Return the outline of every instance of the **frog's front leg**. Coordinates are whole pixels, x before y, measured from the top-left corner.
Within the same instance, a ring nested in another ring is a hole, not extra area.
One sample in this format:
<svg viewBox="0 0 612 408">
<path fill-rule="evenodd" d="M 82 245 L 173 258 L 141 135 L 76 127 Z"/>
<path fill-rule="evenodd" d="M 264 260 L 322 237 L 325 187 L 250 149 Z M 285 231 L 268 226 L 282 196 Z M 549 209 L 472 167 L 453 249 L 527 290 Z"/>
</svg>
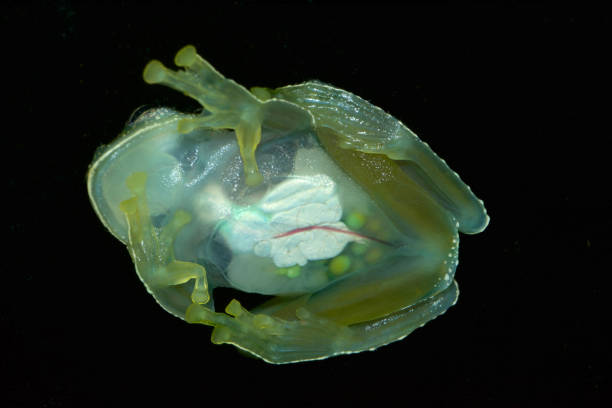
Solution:
<svg viewBox="0 0 612 408">
<path fill-rule="evenodd" d="M 146 200 L 145 188 L 147 176 L 145 172 L 137 172 L 132 174 L 127 178 L 126 183 L 133 196 L 119 205 L 126 217 L 129 228 L 129 241 L 128 246 L 139 276 L 153 294 L 166 287 L 184 284 L 193 279 L 194 283 L 192 292 L 190 296 L 192 302 L 199 304 L 205 304 L 209 302 L 210 298 L 207 285 L 206 272 L 203 266 L 190 262 L 179 261 L 174 258 L 173 245 L 176 235 L 183 226 L 190 222 L 191 217 L 187 212 L 180 210 L 176 211 L 167 225 L 160 229 L 155 228 L 152 224 Z"/>
<path fill-rule="evenodd" d="M 143 75 L 146 82 L 152 84 L 163 84 L 184 93 L 198 101 L 206 109 L 202 114 L 181 120 L 178 126 L 179 133 L 188 133 L 197 128 L 203 127 L 215 129 L 235 129 L 245 172 L 245 182 L 249 185 L 256 185 L 262 182 L 263 178 L 259 172 L 255 158 L 255 151 L 261 139 L 261 128 L 265 113 L 264 104 L 245 88 L 233 81 L 226 78 L 213 68 L 209 63 L 199 56 L 193 46 L 184 46 L 176 55 L 175 60 L 176 65 L 185 68 L 181 71 L 172 71 L 156 60 L 149 62 L 145 68 Z"/>
</svg>

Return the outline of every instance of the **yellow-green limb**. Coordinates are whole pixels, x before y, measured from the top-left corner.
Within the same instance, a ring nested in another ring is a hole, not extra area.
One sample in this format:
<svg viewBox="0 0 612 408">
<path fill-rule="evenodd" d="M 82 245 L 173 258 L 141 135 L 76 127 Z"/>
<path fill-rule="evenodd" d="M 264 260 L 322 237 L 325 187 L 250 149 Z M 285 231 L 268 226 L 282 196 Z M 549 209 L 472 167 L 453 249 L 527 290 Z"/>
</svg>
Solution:
<svg viewBox="0 0 612 408">
<path fill-rule="evenodd" d="M 352 331 L 347 327 L 338 325 L 331 321 L 317 317 L 303 308 L 297 309 L 295 313 L 296 320 L 285 320 L 265 314 L 254 314 L 243 308 L 238 301 L 234 299 L 228 305 L 225 310 L 227 314 L 217 313 L 201 305 L 193 304 L 187 310 L 185 319 L 189 322 L 210 325 L 215 327 L 211 341 L 216 344 L 226 343 L 232 344 L 257 356 L 268 362 L 277 364 L 325 358 L 334 355 L 343 353 L 355 341 Z"/>
<path fill-rule="evenodd" d="M 176 236 L 182 227 L 190 222 L 191 217 L 187 212 L 180 210 L 176 211 L 167 225 L 161 228 L 155 228 L 152 224 L 146 198 L 146 185 L 147 175 L 143 172 L 134 172 L 127 178 L 126 183 L 133 196 L 119 205 L 126 217 L 129 229 L 128 234 L 129 239 L 128 246 L 139 276 L 151 291 L 155 292 L 164 287 L 183 284 L 190 280 L 194 279 L 194 288 L 191 295 L 192 302 L 199 304 L 207 304 L 210 299 L 204 266 L 190 262 L 179 261 L 174 258 L 173 246 Z"/>
<path fill-rule="evenodd" d="M 263 118 L 262 110 L 263 102 L 246 89 L 232 80 L 226 78 L 213 68 L 210 64 L 197 54 L 196 48 L 188 44 L 176 54 L 175 61 L 176 65 L 185 69 L 178 71 L 170 70 L 157 60 L 150 61 L 144 69 L 143 78 L 148 84 L 163 84 L 187 95 L 198 101 L 206 109 L 201 115 L 190 118 L 186 118 L 179 122 L 178 131 L 182 133 L 187 133 L 202 127 L 214 129 L 231 129 L 235 131 L 245 171 L 245 181 L 247 185 L 258 185 L 264 180 L 258 169 L 255 157 L 255 152 L 261 140 L 261 126 Z"/>
</svg>

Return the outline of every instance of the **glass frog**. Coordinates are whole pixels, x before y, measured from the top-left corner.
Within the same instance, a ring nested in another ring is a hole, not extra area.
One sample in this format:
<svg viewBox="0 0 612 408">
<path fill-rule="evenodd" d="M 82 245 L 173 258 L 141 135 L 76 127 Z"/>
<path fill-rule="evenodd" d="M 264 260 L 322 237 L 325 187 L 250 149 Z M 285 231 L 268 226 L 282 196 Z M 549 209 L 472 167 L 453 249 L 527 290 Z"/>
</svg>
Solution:
<svg viewBox="0 0 612 408">
<path fill-rule="evenodd" d="M 184 69 L 174 72 L 155 60 L 146 65 L 143 75 L 146 83 L 166 85 L 195 99 L 204 107 L 200 114 L 185 114 L 167 108 L 151 109 L 135 119 L 113 143 L 99 149 L 89 169 L 87 185 L 92 205 L 105 227 L 129 248 L 137 273 L 149 292 L 164 309 L 187 322 L 214 326 L 212 342 L 232 344 L 272 363 L 296 362 L 373 349 L 400 339 L 447 310 L 457 301 L 458 287 L 454 279 L 458 258 L 459 231 L 471 234 L 483 231 L 489 220 L 482 203 L 447 164 L 400 121 L 352 93 L 315 81 L 274 89 L 254 87 L 250 91 L 220 74 L 189 45 L 178 51 L 174 63 Z M 257 307 L 247 311 L 236 298 L 225 305 L 215 305 L 211 294 L 217 287 L 229 287 L 245 293 L 266 295 Z"/>
</svg>

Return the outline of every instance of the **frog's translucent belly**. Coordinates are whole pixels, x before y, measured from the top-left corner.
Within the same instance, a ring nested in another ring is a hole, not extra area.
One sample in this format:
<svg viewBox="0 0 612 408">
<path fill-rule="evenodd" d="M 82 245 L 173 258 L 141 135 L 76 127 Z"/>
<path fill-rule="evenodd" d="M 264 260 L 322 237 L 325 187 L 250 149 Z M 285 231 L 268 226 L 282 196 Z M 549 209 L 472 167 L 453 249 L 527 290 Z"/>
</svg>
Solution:
<svg viewBox="0 0 612 408">
<path fill-rule="evenodd" d="M 388 311 L 389 305 L 379 301 L 366 308 L 370 311 L 361 318 L 350 314 L 355 305 L 377 295 L 378 281 L 387 280 L 384 291 L 396 275 L 404 280 L 397 295 L 390 294 L 384 298 L 400 308 L 443 290 L 451 284 L 456 264 L 456 244 L 450 243 L 457 231 L 442 234 L 449 240 L 448 248 L 454 248 L 445 266 L 435 271 L 417 266 L 441 261 L 434 256 L 436 249 L 428 248 L 432 241 L 416 232 L 413 225 L 400 218 L 389 219 L 388 215 L 394 208 L 384 210 L 329 155 L 330 147 L 323 148 L 318 137 L 307 131 L 292 133 L 290 139 L 264 129 L 263 136 L 264 143 L 257 152 L 265 182 L 257 187 L 246 186 L 242 178 L 242 168 L 235 139 L 229 133 L 203 129 L 184 134 L 166 132 L 162 143 L 153 146 L 156 154 L 146 153 L 152 149 L 150 137 L 141 150 L 131 145 L 130 156 L 115 170 L 107 169 L 107 177 L 140 172 L 147 172 L 146 194 L 153 225 L 162 229 L 178 210 L 191 214 L 191 222 L 181 228 L 174 241 L 173 248 L 176 258 L 206 267 L 210 287 L 228 286 L 247 292 L 271 295 L 290 295 L 320 293 L 312 297 L 313 301 L 325 299 L 309 306 L 318 313 L 342 321 L 362 321 L 380 316 L 376 304 Z M 144 283 L 166 309 L 180 315 L 191 303 L 192 281 L 170 287 L 153 287 L 143 278 Z M 115 190 L 116 183 L 107 183 L 106 195 L 117 203 L 130 197 L 125 186 Z M 302 211 L 308 212 L 293 222 L 275 223 L 279 218 L 289 218 Z M 299 252 L 297 256 L 279 256 L 284 251 Z M 385 201 L 389 201 L 389 192 L 383 192 Z M 332 212 L 334 216 L 325 216 L 324 211 Z M 307 210 L 316 205 L 321 206 L 316 210 Z M 354 277 L 348 282 L 342 282 L 349 276 Z M 402 211 L 406 204 L 399 202 Z M 306 243 L 310 248 L 299 248 Z"/>
<path fill-rule="evenodd" d="M 406 240 L 367 194 L 334 163 L 311 135 L 305 134 L 298 138 L 293 156 L 273 154 L 261 170 L 268 184 L 249 193 L 245 190 L 233 190 L 231 185 L 209 182 L 203 189 L 191 191 L 194 200 L 182 200 L 196 203 L 191 210 L 195 220 L 180 232 L 175 243 L 175 251 L 181 258 L 206 265 L 210 278 L 219 285 L 230 286 L 252 293 L 289 295 L 316 291 L 343 277 L 370 269 L 398 248 L 407 245 Z M 199 240 L 192 239 L 197 233 Z"/>
</svg>

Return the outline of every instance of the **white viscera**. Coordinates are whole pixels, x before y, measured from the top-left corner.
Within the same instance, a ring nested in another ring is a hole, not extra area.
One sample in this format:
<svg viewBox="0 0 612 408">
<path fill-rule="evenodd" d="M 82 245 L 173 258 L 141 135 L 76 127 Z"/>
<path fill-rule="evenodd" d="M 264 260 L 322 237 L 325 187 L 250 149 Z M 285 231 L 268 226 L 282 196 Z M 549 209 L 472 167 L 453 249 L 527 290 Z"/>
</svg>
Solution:
<svg viewBox="0 0 612 408">
<path fill-rule="evenodd" d="M 292 177 L 279 184 L 266 194 L 256 206 L 242 209 L 237 207 L 220 228 L 220 232 L 230 249 L 236 253 L 253 253 L 258 256 L 271 258 L 276 266 L 280 268 L 296 265 L 304 266 L 309 260 L 319 260 L 331 258 L 339 254 L 349 242 L 360 240 L 340 220 L 342 216 L 342 209 L 334 181 L 324 174 L 306 177 Z"/>
</svg>

